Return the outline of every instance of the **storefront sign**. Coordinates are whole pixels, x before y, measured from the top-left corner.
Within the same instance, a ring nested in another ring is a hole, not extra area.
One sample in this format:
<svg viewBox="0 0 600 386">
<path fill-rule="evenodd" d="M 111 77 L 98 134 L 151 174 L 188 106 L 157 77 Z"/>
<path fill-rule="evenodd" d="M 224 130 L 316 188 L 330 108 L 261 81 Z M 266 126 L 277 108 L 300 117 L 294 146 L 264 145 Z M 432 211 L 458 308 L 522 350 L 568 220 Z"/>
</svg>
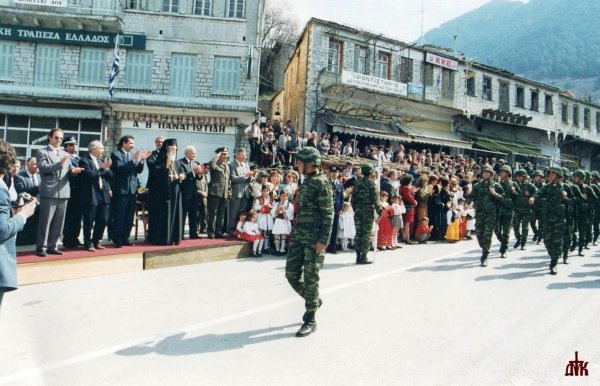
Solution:
<svg viewBox="0 0 600 386">
<path fill-rule="evenodd" d="M 77 30 L 65 30 L 7 25 L 0 24 L 0 40 L 32 41 L 53 44 L 78 45 L 99 47 L 114 48 L 116 33 L 83 31 Z M 119 34 L 120 46 L 126 48 L 145 49 L 146 39 L 145 35 Z"/>
<path fill-rule="evenodd" d="M 419 95 L 419 96 L 423 94 L 423 86 L 421 85 L 410 83 L 408 85 L 408 94 L 415 95 Z"/>
<path fill-rule="evenodd" d="M 68 3 L 68 0 L 13 0 L 18 4 L 23 4 L 34 5 L 45 6 L 66 7 L 67 7 Z"/>
<path fill-rule="evenodd" d="M 407 84 L 398 82 L 353 72 L 343 71 L 342 74 L 342 83 L 360 88 L 386 93 L 404 96 L 407 96 Z"/>
<path fill-rule="evenodd" d="M 132 129 L 144 129 L 155 130 L 178 131 L 182 131 L 211 134 L 218 134 L 235 135 L 236 131 L 236 126 L 229 126 L 215 121 L 211 122 L 207 120 L 206 122 L 192 121 L 168 121 L 162 122 L 158 121 L 136 120 L 125 120 L 121 122 L 121 130 Z"/>
<path fill-rule="evenodd" d="M 446 68 L 453 70 L 458 70 L 458 63 L 457 61 L 442 57 L 431 53 L 427 53 L 426 56 L 426 62 Z"/>
</svg>

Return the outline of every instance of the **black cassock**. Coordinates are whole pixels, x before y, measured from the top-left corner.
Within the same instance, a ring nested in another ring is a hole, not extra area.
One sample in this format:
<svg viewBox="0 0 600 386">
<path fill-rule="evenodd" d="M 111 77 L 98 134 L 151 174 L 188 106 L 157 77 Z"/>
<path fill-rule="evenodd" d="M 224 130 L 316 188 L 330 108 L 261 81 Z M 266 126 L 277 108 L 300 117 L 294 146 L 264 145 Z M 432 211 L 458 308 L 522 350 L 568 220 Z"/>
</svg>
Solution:
<svg viewBox="0 0 600 386">
<path fill-rule="evenodd" d="M 163 158 L 154 165 L 152 180 L 149 185 L 148 210 L 148 233 L 147 238 L 150 243 L 161 245 L 167 245 L 181 242 L 183 234 L 182 207 L 180 188 L 180 183 L 177 177 L 180 173 L 184 173 L 179 168 L 177 162 L 174 161 L 172 166 L 168 168 Z"/>
</svg>

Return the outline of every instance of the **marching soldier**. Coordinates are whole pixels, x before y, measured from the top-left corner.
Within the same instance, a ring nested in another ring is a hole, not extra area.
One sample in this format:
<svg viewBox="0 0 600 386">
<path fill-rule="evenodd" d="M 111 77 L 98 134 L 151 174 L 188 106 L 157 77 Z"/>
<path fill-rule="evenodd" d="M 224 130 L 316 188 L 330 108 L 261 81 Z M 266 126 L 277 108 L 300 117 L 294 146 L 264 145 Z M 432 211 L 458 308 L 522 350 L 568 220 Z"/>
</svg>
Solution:
<svg viewBox="0 0 600 386">
<path fill-rule="evenodd" d="M 589 222 L 589 202 L 594 194 L 590 187 L 585 182 L 585 172 L 582 170 L 577 170 L 574 174 L 574 183 L 579 189 L 579 193 L 575 200 L 575 210 L 577 218 L 578 250 L 578 256 L 584 256 L 583 250 L 587 243 L 587 233 Z"/>
<path fill-rule="evenodd" d="M 315 313 L 322 303 L 319 294 L 319 271 L 322 267 L 326 248 L 331 235 L 333 220 L 333 195 L 332 186 L 319 168 L 321 161 L 320 154 L 315 148 L 307 147 L 300 150 L 297 155 L 297 165 L 299 172 L 306 176 L 297 196 L 296 225 L 293 230 L 291 243 L 286 263 L 286 277 L 291 286 L 299 295 L 305 299 L 305 307 L 306 311 L 303 316 L 304 323 L 295 336 L 304 337 L 315 331 L 317 327 Z"/>
<path fill-rule="evenodd" d="M 515 200 L 515 209 L 514 232 L 517 240 L 513 248 L 521 247 L 521 250 L 524 250 L 528 235 L 529 223 L 530 224 L 533 207 L 529 203 L 529 198 L 533 196 L 537 191 L 536 187 L 530 182 L 526 180 L 527 175 L 527 171 L 523 169 L 515 171 L 515 176 L 520 193 Z"/>
<path fill-rule="evenodd" d="M 537 241 L 537 244 L 540 244 L 542 239 L 541 228 L 540 224 L 541 224 L 540 216 L 541 216 L 541 206 L 537 203 L 533 205 L 532 215 L 530 224 L 532 229 L 534 233 L 533 237 L 533 241 Z M 537 192 L 545 185 L 544 178 L 544 173 L 540 170 L 536 170 L 533 175 L 533 184 L 536 188 Z"/>
<path fill-rule="evenodd" d="M 550 266 L 550 274 L 557 275 L 556 265 L 563 250 L 563 237 L 565 230 L 565 202 L 568 198 L 561 181 L 562 175 L 562 169 L 558 167 L 551 167 L 549 170 L 548 183 L 541 189 L 529 200 L 532 205 L 535 201 L 541 201 L 542 211 L 542 231 L 544 236 L 543 240 L 546 248 L 551 259 Z"/>
<path fill-rule="evenodd" d="M 500 168 L 499 177 L 500 175 L 500 185 L 504 194 L 504 196 L 498 208 L 498 216 L 497 221 L 496 234 L 501 244 L 500 248 L 501 258 L 506 258 L 506 254 L 508 247 L 508 243 L 513 221 L 515 204 L 514 203 L 517 197 L 521 194 L 520 189 L 516 183 L 512 179 L 512 170 L 510 166 L 505 165 Z"/>
<path fill-rule="evenodd" d="M 600 196 L 597 192 L 595 187 L 591 184 L 591 174 L 589 171 L 585 171 L 586 178 L 586 182 L 588 187 L 588 221 L 586 235 L 586 242 L 584 248 L 589 250 L 589 244 L 593 242 L 593 231 L 594 223 L 596 215 L 596 207 L 600 198 Z"/>
<path fill-rule="evenodd" d="M 356 264 L 370 264 L 373 262 L 367 259 L 367 255 L 371 245 L 371 234 L 375 217 L 375 211 L 379 219 L 382 213 L 381 201 L 375 184 L 370 177 L 374 172 L 374 167 L 370 164 L 365 164 L 361 167 L 362 177 L 356 183 L 354 187 L 351 199 L 351 203 L 355 213 L 354 217 L 356 232 L 355 240 Z"/>
<path fill-rule="evenodd" d="M 600 234 L 600 199 L 596 200 L 595 215 L 593 221 L 593 239 L 592 241 L 594 246 L 597 245 L 597 241 Z M 599 186 L 600 178 L 600 174 L 596 171 L 591 172 L 591 181 L 590 186 L 594 189 L 597 196 L 600 197 L 600 184 Z"/>
<path fill-rule="evenodd" d="M 562 167 L 563 177 L 563 185 L 564 189 L 567 193 L 567 199 L 565 199 L 565 230 L 563 240 L 563 245 L 562 249 L 563 253 L 563 263 L 568 265 L 568 258 L 569 248 L 571 243 L 571 239 L 573 235 L 573 230 L 575 222 L 574 211 L 574 196 L 575 198 L 574 189 L 579 189 L 573 186 L 567 179 L 570 173 L 566 167 Z"/>
<path fill-rule="evenodd" d="M 465 197 L 476 205 L 477 220 L 475 226 L 476 235 L 479 245 L 482 249 L 481 266 L 486 268 L 487 264 L 487 258 L 490 251 L 493 232 L 496 225 L 498 211 L 498 207 L 504 199 L 502 187 L 492 179 L 494 172 L 493 168 L 488 164 L 482 166 L 482 180 L 473 187 L 472 192 Z"/>
</svg>

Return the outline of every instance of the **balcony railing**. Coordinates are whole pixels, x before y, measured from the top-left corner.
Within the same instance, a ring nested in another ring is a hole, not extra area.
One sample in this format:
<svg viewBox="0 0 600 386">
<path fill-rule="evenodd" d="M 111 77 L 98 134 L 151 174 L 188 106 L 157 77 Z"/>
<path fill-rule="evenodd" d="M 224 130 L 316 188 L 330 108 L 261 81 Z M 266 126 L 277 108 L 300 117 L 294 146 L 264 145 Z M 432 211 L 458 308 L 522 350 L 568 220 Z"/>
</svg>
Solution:
<svg viewBox="0 0 600 386">
<path fill-rule="evenodd" d="M 21 10 L 38 11 L 46 13 L 67 13 L 92 16 L 122 16 L 123 6 L 126 0 L 59 0 L 54 2 L 60 5 L 50 5 L 53 0 L 45 0 L 41 2 L 32 2 L 31 4 L 22 2 L 17 2 L 14 0 L 0 0 L 0 8 L 4 7 L 13 8 L 17 10 Z"/>
</svg>

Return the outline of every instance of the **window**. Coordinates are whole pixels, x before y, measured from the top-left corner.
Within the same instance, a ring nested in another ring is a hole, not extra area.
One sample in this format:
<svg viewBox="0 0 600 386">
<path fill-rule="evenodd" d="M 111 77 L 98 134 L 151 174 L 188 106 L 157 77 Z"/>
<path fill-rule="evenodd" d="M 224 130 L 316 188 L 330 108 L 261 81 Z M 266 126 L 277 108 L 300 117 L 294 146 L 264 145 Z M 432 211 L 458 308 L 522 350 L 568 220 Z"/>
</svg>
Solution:
<svg viewBox="0 0 600 386">
<path fill-rule="evenodd" d="M 15 44 L 6 42 L 0 42 L 0 78 L 10 79 L 12 76 L 14 56 L 14 52 Z"/>
<path fill-rule="evenodd" d="M 241 59 L 239 58 L 225 57 L 215 57 L 214 66 L 213 93 L 227 95 L 235 95 L 239 94 L 240 78 L 240 73 Z"/>
<path fill-rule="evenodd" d="M 583 122 L 585 130 L 586 129 L 590 129 L 590 109 L 588 108 L 584 108 Z"/>
<path fill-rule="evenodd" d="M 150 90 L 152 86 L 152 78 L 153 56 L 153 52 L 143 52 L 127 51 L 125 67 L 125 88 L 144 89 Z"/>
<path fill-rule="evenodd" d="M 454 81 L 455 75 L 454 71 L 448 69 L 442 68 L 442 98 L 447 99 L 454 99 Z"/>
<path fill-rule="evenodd" d="M 211 16 L 212 16 L 212 0 L 195 0 L 194 10 L 194 14 L 198 15 Z"/>
<path fill-rule="evenodd" d="M 539 92 L 537 91 L 533 91 L 532 89 L 531 94 L 531 110 L 534 111 L 539 111 Z"/>
<path fill-rule="evenodd" d="M 427 86 L 433 86 L 434 82 L 434 68 L 433 64 L 427 63 L 425 63 L 424 68 L 424 84 Z"/>
<path fill-rule="evenodd" d="M 515 106 L 520 108 L 524 108 L 524 88 L 521 86 L 516 86 L 516 93 L 515 98 L 516 98 L 515 102 Z"/>
<path fill-rule="evenodd" d="M 106 52 L 104 49 L 86 48 L 81 48 L 80 54 L 79 73 L 79 82 L 87 84 L 101 84 L 106 82 L 105 72 L 106 64 Z"/>
<path fill-rule="evenodd" d="M 368 74 L 368 53 L 367 48 L 359 46 L 355 46 L 354 57 L 354 72 L 364 74 Z"/>
<path fill-rule="evenodd" d="M 172 54 L 170 70 L 171 72 L 170 89 L 170 95 L 182 97 L 193 97 L 194 95 L 195 72 L 196 66 L 196 56 L 184 54 Z"/>
<path fill-rule="evenodd" d="M 228 17 L 233 18 L 244 18 L 245 10 L 245 0 L 228 0 Z"/>
<path fill-rule="evenodd" d="M 390 75 L 391 54 L 384 52 L 380 52 L 377 57 L 376 76 L 383 79 L 389 79 Z"/>
<path fill-rule="evenodd" d="M 549 115 L 553 115 L 553 100 L 552 95 L 550 95 L 546 94 L 545 97 L 545 111 L 544 109 L 545 114 Z"/>
<path fill-rule="evenodd" d="M 492 99 L 492 79 L 493 78 L 484 76 L 483 79 L 483 84 L 482 97 L 483 99 L 491 101 Z"/>
<path fill-rule="evenodd" d="M 596 112 L 596 125 L 595 125 L 597 133 L 597 135 L 599 130 L 600 132 L 600 112 Z"/>
<path fill-rule="evenodd" d="M 37 45 L 36 52 L 34 82 L 35 86 L 42 87 L 58 87 L 60 78 L 60 59 L 61 47 L 59 46 Z"/>
<path fill-rule="evenodd" d="M 147 8 L 147 0 L 129 0 L 129 9 L 142 10 L 146 10 Z"/>
<path fill-rule="evenodd" d="M 179 11 L 179 0 L 161 0 L 163 1 L 163 5 L 162 10 L 163 12 L 178 13 Z"/>
<path fill-rule="evenodd" d="M 341 71 L 343 60 L 343 42 L 331 39 L 329 40 L 328 61 L 328 67 L 327 67 L 329 71 L 337 73 L 341 73 Z"/>
<path fill-rule="evenodd" d="M 411 83 L 413 80 L 413 60 L 409 58 L 402 57 L 401 59 L 400 76 L 400 82 L 405 83 Z"/>
<path fill-rule="evenodd" d="M 561 118 L 563 123 L 568 123 L 568 104 L 563 102 L 561 106 Z"/>
<path fill-rule="evenodd" d="M 574 105 L 573 108 L 573 126 L 579 126 L 579 107 L 578 105 Z"/>
<path fill-rule="evenodd" d="M 465 83 L 466 91 L 468 96 L 474 96 L 476 95 L 475 88 L 475 72 L 469 70 L 466 74 Z"/>
</svg>

